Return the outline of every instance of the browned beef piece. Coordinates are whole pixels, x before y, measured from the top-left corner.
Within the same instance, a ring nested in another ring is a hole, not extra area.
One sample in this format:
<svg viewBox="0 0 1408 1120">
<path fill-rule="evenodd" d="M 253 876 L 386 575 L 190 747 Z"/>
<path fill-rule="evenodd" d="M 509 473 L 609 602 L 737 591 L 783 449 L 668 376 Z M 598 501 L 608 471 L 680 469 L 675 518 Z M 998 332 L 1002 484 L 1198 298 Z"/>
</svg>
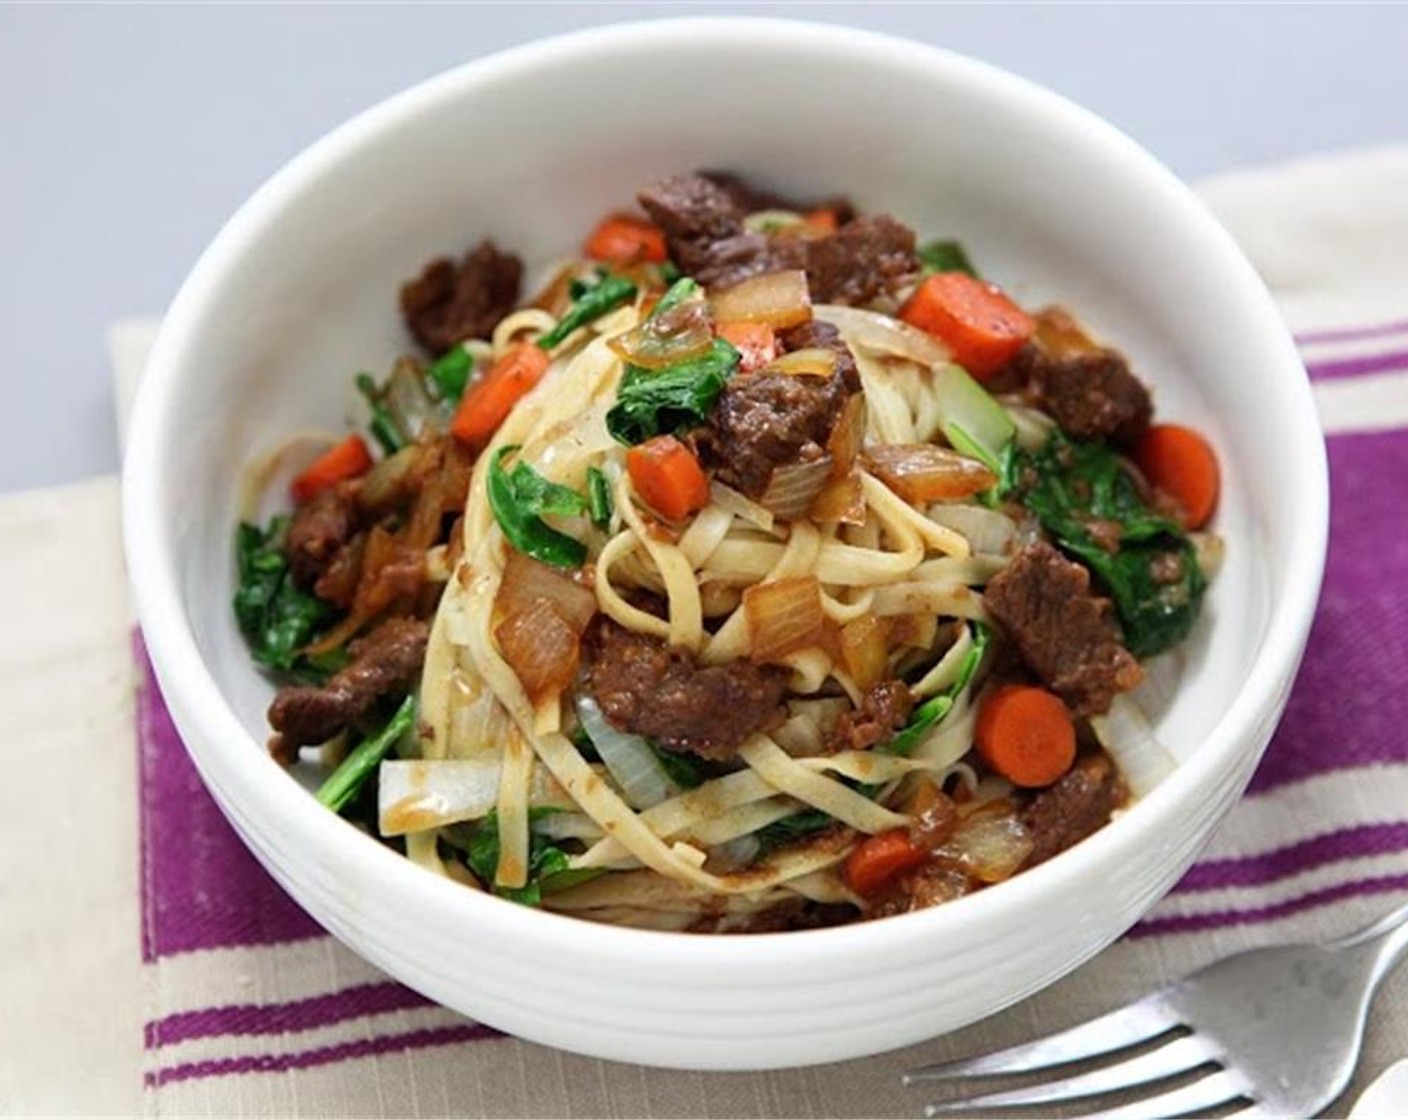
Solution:
<svg viewBox="0 0 1408 1120">
<path fill-rule="evenodd" d="M 735 174 L 725 171 L 707 170 L 699 174 L 721 188 L 730 196 L 737 208 L 745 214 L 766 210 L 782 210 L 803 213 L 818 209 L 829 209 L 835 214 L 839 223 L 850 221 L 855 215 L 855 208 L 846 197 L 838 196 L 822 200 L 804 201 L 758 187 Z"/>
<path fill-rule="evenodd" d="M 1152 403 L 1148 389 L 1131 371 L 1124 357 L 1113 350 L 1098 350 L 1090 353 L 1061 357 L 1040 356 L 1033 365 L 1042 405 L 1068 435 L 1080 440 L 1108 440 L 1129 445 L 1137 440 L 1148 426 L 1152 413 Z"/>
<path fill-rule="evenodd" d="M 467 254 L 458 267 L 448 258 L 439 258 L 427 264 L 420 277 L 403 285 L 400 294 L 401 310 L 409 330 L 421 345 L 433 354 L 438 355 L 467 338 L 487 338 L 501 319 L 515 308 L 519 298 L 523 269 L 521 259 L 513 254 L 499 252 L 492 241 L 485 240 Z"/>
<path fill-rule="evenodd" d="M 647 737 L 663 749 L 691 752 L 712 759 L 730 759 L 748 736 L 776 721 L 787 678 L 786 670 L 739 660 L 722 666 L 699 667 L 685 652 L 672 649 L 658 639 L 630 631 L 604 618 L 589 632 L 587 685 L 608 721 L 618 729 Z"/>
<path fill-rule="evenodd" d="M 294 511 L 287 532 L 285 547 L 294 581 L 302 588 L 312 589 L 358 530 L 357 487 L 356 482 L 344 482 L 322 492 Z"/>
<path fill-rule="evenodd" d="M 737 186 L 729 188 L 699 174 L 668 177 L 642 191 L 637 198 L 653 222 L 665 232 L 672 260 L 686 273 L 708 287 L 727 287 L 756 274 L 785 269 L 806 270 L 814 302 L 861 303 L 896 289 L 919 272 L 913 232 L 889 216 L 871 216 L 848 221 L 833 234 L 820 238 L 772 237 L 744 229 L 746 210 Z"/>
<path fill-rule="evenodd" d="M 837 355 L 837 370 L 848 389 L 858 391 L 861 386 L 860 378 L 853 354 L 842 339 L 838 328 L 824 320 L 813 319 L 782 332 L 780 339 L 784 352 L 793 352 L 806 349 L 829 349 Z"/>
<path fill-rule="evenodd" d="M 772 373 L 759 373 L 732 378 L 709 418 L 709 430 L 697 441 L 701 452 L 722 479 L 756 500 L 766 493 L 776 467 L 820 458 L 849 393 L 839 372 L 829 378 Z"/>
<path fill-rule="evenodd" d="M 1094 754 L 1081 757 L 1070 772 L 1049 788 L 1039 793 L 1023 811 L 1020 818 L 1031 834 L 1035 846 L 1023 867 L 1030 867 L 1045 861 L 1090 835 L 1109 820 L 1111 813 L 1127 801 L 1127 790 L 1112 761 L 1105 754 Z"/>
<path fill-rule="evenodd" d="M 915 232 L 888 215 L 871 215 L 858 218 L 840 227 L 833 235 L 812 239 L 775 239 L 776 267 L 799 267 L 806 269 L 812 302 L 855 305 L 869 303 L 879 296 L 894 292 L 918 275 Z"/>
<path fill-rule="evenodd" d="M 325 742 L 362 717 L 378 699 L 395 690 L 403 690 L 414 684 L 424 659 L 429 627 L 425 621 L 399 617 L 386 620 L 362 638 L 349 645 L 352 661 L 320 687 L 298 686 L 282 689 L 276 696 L 268 712 L 269 723 L 279 735 L 273 753 L 286 756 L 297 747 Z"/>
<path fill-rule="evenodd" d="M 866 750 L 887 741 L 907 723 L 914 704 L 908 688 L 902 680 L 880 681 L 865 692 L 859 707 L 844 713 L 838 719 L 832 738 L 832 747 L 837 750 Z"/>
<path fill-rule="evenodd" d="M 1045 541 L 1024 547 L 986 586 L 983 599 L 989 613 L 1003 629 L 1033 673 L 1064 700 L 1076 718 L 1107 711 L 1114 695 L 1135 687 L 1143 677 L 1141 667 L 1120 642 L 1109 601 L 1091 593 L 1089 572 L 1082 566 L 1067 559 Z"/>
</svg>

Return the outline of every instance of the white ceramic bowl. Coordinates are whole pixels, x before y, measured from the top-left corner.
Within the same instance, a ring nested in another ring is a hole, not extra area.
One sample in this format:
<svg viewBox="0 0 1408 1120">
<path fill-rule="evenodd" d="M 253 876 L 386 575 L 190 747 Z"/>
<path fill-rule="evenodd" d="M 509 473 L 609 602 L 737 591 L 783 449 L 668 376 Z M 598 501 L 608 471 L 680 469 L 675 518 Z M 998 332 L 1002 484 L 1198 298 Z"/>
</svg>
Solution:
<svg viewBox="0 0 1408 1120">
<path fill-rule="evenodd" d="M 621 25 L 526 46 L 446 73 L 363 114 L 303 152 L 245 203 L 202 257 L 171 308 L 138 401 L 125 477 L 127 551 L 141 619 L 164 693 L 207 785 L 258 858 L 307 910 L 356 951 L 426 995 L 511 1033 L 578 1052 L 650 1064 L 728 1069 L 801 1065 L 874 1053 L 961 1026 L 1038 990 L 1098 951 L 1138 919 L 1175 881 L 1246 784 L 1279 715 L 1305 640 L 1322 572 L 1328 492 L 1322 444 L 1304 372 L 1268 294 L 1228 236 L 1171 173 L 1113 127 L 1050 93 L 990 67 L 920 45 L 849 29 L 731 18 Z M 1184 688 L 1159 728 L 1182 765 L 1158 791 L 1083 844 L 1011 882 L 925 913 L 816 932 L 708 938 L 607 928 L 516 906 L 432 877 L 322 809 L 263 750 L 269 686 L 252 669 L 230 611 L 236 480 L 242 465 L 296 427 L 339 422 L 352 370 L 384 367 L 406 344 L 395 308 L 396 287 L 429 257 L 489 234 L 533 261 L 556 256 L 654 175 L 702 166 L 731 168 L 799 193 L 847 192 L 866 210 L 894 212 L 927 236 L 961 236 L 983 269 L 1025 300 L 1061 299 L 1127 351 L 1156 389 L 1160 413 L 1206 430 L 1220 449 L 1226 480 L 1218 525 L 1229 556 L 1192 644 Z"/>
</svg>

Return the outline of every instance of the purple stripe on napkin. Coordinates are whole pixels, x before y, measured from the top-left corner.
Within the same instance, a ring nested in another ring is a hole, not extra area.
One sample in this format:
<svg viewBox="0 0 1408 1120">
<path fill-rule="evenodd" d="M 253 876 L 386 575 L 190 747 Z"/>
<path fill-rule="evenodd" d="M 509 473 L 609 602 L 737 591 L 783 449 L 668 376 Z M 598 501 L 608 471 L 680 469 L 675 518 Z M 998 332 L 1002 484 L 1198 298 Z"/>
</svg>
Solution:
<svg viewBox="0 0 1408 1120">
<path fill-rule="evenodd" d="M 1175 893 L 1190 893 L 1238 887 L 1261 886 L 1327 864 L 1347 860 L 1408 852 L 1408 821 L 1358 825 L 1335 830 L 1253 856 L 1205 860 L 1195 865 L 1174 888 Z"/>
<path fill-rule="evenodd" d="M 1134 938 L 1175 933 L 1187 933 L 1275 921 L 1306 910 L 1354 898 L 1408 890 L 1408 873 L 1372 877 L 1338 884 L 1269 905 L 1207 912 L 1199 914 L 1149 918 L 1136 925 L 1126 936 Z"/>
<path fill-rule="evenodd" d="M 1327 343 L 1350 342 L 1392 336 L 1399 333 L 1408 334 L 1408 319 L 1378 324 L 1351 326 L 1296 333 L 1293 338 L 1301 346 Z"/>
<path fill-rule="evenodd" d="M 1408 430 L 1337 435 L 1328 438 L 1331 484 L 1330 549 L 1321 599 L 1300 673 L 1283 718 L 1250 788 L 1255 794 L 1339 768 L 1408 761 L 1408 587 Z"/>
<path fill-rule="evenodd" d="M 1383 353 L 1310 361 L 1306 363 L 1306 369 L 1313 380 L 1325 380 L 1387 372 L 1408 371 L 1408 350 L 1401 349 Z"/>
<path fill-rule="evenodd" d="M 211 948 L 270 944 L 320 936 L 325 932 L 277 886 L 239 840 L 207 792 L 183 746 L 157 688 L 140 636 L 134 638 L 135 657 L 141 676 L 137 705 L 140 790 L 141 867 L 143 888 L 143 956 L 148 963 L 168 954 Z"/>
<path fill-rule="evenodd" d="M 350 1019 L 402 1010 L 433 1006 L 433 1002 L 393 980 L 363 984 L 305 999 L 276 1003 L 230 1005 L 173 1014 L 145 1025 L 145 1045 L 149 1050 L 198 1038 L 226 1035 L 263 1035 L 306 1030 L 328 1026 Z"/>
<path fill-rule="evenodd" d="M 377 1036 L 293 1053 L 243 1056 L 186 1063 L 148 1072 L 143 1080 L 150 1089 L 172 1082 L 243 1073 L 276 1072 L 309 1068 L 353 1059 L 392 1053 L 413 1051 L 499 1036 L 496 1031 L 478 1024 L 467 1023 L 462 1025 L 424 1029 L 393 1035 Z"/>
</svg>

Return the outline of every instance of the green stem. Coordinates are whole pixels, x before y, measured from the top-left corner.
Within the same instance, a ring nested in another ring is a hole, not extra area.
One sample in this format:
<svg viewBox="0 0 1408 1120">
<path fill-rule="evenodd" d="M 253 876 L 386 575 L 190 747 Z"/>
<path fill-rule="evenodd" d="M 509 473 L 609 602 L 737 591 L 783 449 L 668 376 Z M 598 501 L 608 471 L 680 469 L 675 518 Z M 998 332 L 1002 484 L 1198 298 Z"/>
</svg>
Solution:
<svg viewBox="0 0 1408 1120">
<path fill-rule="evenodd" d="M 416 705 L 414 695 L 408 695 L 386 725 L 376 734 L 360 743 L 322 784 L 316 794 L 317 800 L 335 812 L 340 812 L 352 799 L 391 749 L 411 727 L 414 721 Z"/>
</svg>

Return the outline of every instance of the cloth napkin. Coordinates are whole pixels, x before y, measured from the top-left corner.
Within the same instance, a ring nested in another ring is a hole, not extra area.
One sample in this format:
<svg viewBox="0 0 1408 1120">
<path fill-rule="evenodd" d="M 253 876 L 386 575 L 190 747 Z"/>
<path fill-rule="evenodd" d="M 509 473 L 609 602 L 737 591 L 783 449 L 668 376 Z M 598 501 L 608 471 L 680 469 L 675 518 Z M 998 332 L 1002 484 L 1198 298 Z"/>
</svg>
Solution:
<svg viewBox="0 0 1408 1120">
<path fill-rule="evenodd" d="M 1252 787 L 1187 876 L 1136 928 L 1097 958 L 1036 997 L 953 1035 L 888 1055 L 807 1069 L 751 1074 L 681 1073 L 581 1058 L 503 1036 L 433 1004 L 380 973 L 327 935 L 259 869 L 206 795 L 171 724 L 126 611 L 114 478 L 0 499 L 0 586 L 9 591 L 9 627 L 0 638 L 4 709 L 30 748 L 0 786 L 0 813 L 8 838 L 0 853 L 0 1107 L 12 1114 L 92 1112 L 195 1116 L 917 1116 L 925 1096 L 898 1084 L 902 1069 L 1025 1039 L 1094 1016 L 1217 957 L 1252 946 L 1344 934 L 1408 899 L 1408 382 L 1408 149 L 1358 153 L 1217 178 L 1201 192 L 1255 260 L 1297 334 L 1327 430 L 1333 488 L 1331 550 L 1324 592 L 1297 688 Z M 1355 1084 L 1331 1113 L 1343 1116 L 1361 1088 L 1408 1049 L 1408 969 L 1388 981 L 1376 1004 Z M 110 341 L 123 403 L 144 362 L 154 325 L 138 322 L 116 328 Z"/>
</svg>

